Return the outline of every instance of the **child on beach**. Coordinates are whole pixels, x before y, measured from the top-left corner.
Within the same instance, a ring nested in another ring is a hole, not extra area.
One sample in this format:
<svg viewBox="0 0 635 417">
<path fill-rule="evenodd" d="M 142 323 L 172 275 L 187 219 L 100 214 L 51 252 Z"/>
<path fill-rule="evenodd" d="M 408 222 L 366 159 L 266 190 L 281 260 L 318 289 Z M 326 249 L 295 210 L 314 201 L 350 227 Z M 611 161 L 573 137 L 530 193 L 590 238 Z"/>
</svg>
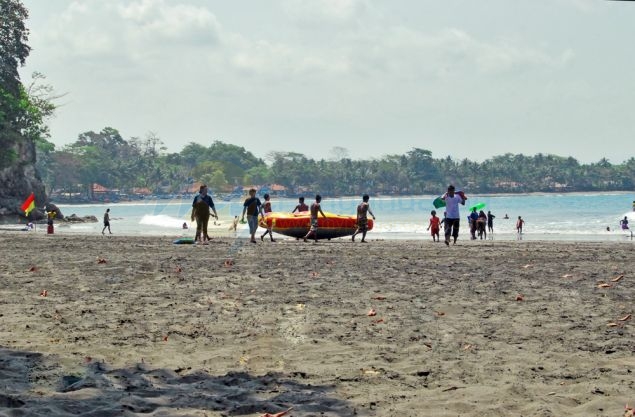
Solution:
<svg viewBox="0 0 635 417">
<path fill-rule="evenodd" d="M 265 215 L 272 212 L 272 208 L 269 194 L 265 194 L 264 197 L 265 202 L 264 202 L 263 206 L 263 210 Z M 267 226 L 267 229 L 264 234 L 261 235 L 261 241 L 264 241 L 264 237 L 268 234 L 269 234 L 271 242 L 275 242 L 274 237 L 273 239 L 272 231 L 271 227 Z M 266 222 L 265 224 L 266 227 Z M 263 221 L 264 222 L 264 218 Z"/>
<path fill-rule="evenodd" d="M 622 230 L 629 230 L 629 225 L 628 227 L 629 222 L 628 221 L 628 217 L 626 216 L 625 215 L 623 220 L 620 220 L 620 225 Z"/>
<path fill-rule="evenodd" d="M 429 221 L 429 224 L 426 230 L 430 230 L 433 238 L 433 241 L 437 241 L 436 242 L 440 241 L 440 218 L 436 216 L 436 211 L 432 209 L 431 214 L 432 216 Z"/>
<path fill-rule="evenodd" d="M 517 219 L 516 226 L 517 232 L 518 234 L 522 234 L 523 229 L 524 221 L 521 217 L 522 216 L 518 216 L 518 221 Z"/>
<path fill-rule="evenodd" d="M 237 226 L 239 222 L 239 216 L 236 215 L 234 218 L 234 219 L 228 230 L 232 231 L 233 230 L 234 232 L 237 231 Z"/>
</svg>

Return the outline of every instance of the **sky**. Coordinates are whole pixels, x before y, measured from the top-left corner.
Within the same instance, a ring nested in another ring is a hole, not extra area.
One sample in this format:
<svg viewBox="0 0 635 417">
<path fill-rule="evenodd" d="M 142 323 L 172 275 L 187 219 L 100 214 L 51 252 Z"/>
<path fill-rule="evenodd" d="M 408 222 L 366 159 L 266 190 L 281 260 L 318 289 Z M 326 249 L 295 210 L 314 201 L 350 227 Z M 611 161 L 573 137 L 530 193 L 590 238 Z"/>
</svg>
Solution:
<svg viewBox="0 0 635 417">
<path fill-rule="evenodd" d="M 468 159 L 479 162 L 504 153 L 549 154 L 575 158 L 584 164 L 605 158 L 616 165 L 634 156 L 635 60 L 632 45 L 635 34 L 635 2 L 596 0 L 271 0 L 22 0 L 30 13 L 29 21 L 31 54 L 20 72 L 25 85 L 34 71 L 42 73 L 58 95 L 56 116 L 50 120 L 51 141 L 59 147 L 74 142 L 80 133 L 113 127 L 126 139 L 156 135 L 172 153 L 181 151 L 190 141 L 207 147 L 217 140 L 239 146 L 266 160 L 272 152 L 296 152 L 315 159 L 372 159 L 407 152 L 415 148 L 430 150 L 434 158 Z"/>
</svg>

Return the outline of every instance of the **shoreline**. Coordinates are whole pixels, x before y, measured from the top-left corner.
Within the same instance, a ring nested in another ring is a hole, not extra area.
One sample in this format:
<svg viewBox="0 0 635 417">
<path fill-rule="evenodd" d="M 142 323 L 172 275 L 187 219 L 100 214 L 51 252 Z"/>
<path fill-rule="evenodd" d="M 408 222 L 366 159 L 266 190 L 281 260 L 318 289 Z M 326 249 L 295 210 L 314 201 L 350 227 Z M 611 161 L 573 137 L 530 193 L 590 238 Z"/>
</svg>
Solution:
<svg viewBox="0 0 635 417">
<path fill-rule="evenodd" d="M 585 415 L 622 416 L 625 404 L 635 403 L 635 345 L 632 325 L 635 259 L 634 247 L 617 242 L 557 242 L 461 241 L 452 247 L 425 241 L 372 240 L 368 245 L 341 240 L 306 244 L 289 241 L 251 245 L 244 239 L 214 238 L 210 245 L 175 245 L 161 237 L 140 237 L 25 234 L 0 232 L 4 258 L 0 334 L 0 373 L 5 387 L 0 415 L 10 415 L 16 408 L 30 416 L 81 415 L 259 416 L 292 408 L 289 416 L 416 416 L 423 410 L 434 416 Z"/>
<path fill-rule="evenodd" d="M 493 234 L 489 234 L 487 239 L 482 239 L 471 240 L 467 231 L 463 231 L 459 237 L 458 244 L 476 245 L 496 242 L 515 243 L 532 242 L 559 242 L 568 243 L 583 242 L 606 243 L 635 243 L 635 236 L 622 231 L 615 230 L 608 233 L 604 232 L 574 233 L 569 234 L 557 233 L 540 233 L 524 232 L 521 236 L 512 232 L 497 232 Z M 56 223 L 53 235 L 47 235 L 47 225 L 38 223 L 35 230 L 29 231 L 23 230 L 24 225 L 0 225 L 0 235 L 7 234 L 46 236 L 53 239 L 57 237 L 88 238 L 103 238 L 100 231 L 103 225 L 99 222 L 88 222 L 86 223 L 61 223 Z M 399 232 L 377 232 L 369 231 L 366 240 L 378 242 L 400 242 L 427 243 L 434 244 L 428 231 L 407 233 Z M 143 233 L 128 231 L 121 232 L 115 229 L 112 236 L 130 239 L 140 238 L 173 240 L 185 237 L 194 237 L 195 229 L 157 230 L 150 233 Z M 246 226 L 242 225 L 238 233 L 227 230 L 226 226 L 208 228 L 212 238 L 245 240 L 247 236 Z M 275 239 L 281 241 L 297 241 L 293 238 L 273 232 Z M 94 231 L 87 231 L 84 227 L 80 230 L 69 230 L 73 226 L 84 226 L 95 227 Z M 332 242 L 350 242 L 350 237 L 333 238 Z M 263 228 L 258 228 L 259 232 L 264 232 Z M 328 240 L 319 240 L 324 243 Z"/>
</svg>

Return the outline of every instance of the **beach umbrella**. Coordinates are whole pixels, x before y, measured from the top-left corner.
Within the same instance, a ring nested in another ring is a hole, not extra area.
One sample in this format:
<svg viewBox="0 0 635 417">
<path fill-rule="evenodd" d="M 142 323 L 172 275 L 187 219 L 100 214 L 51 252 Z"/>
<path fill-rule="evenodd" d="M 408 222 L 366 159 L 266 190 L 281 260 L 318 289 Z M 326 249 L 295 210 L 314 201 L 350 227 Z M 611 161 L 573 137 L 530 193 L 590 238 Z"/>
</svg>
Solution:
<svg viewBox="0 0 635 417">
<path fill-rule="evenodd" d="M 469 207 L 469 211 L 478 210 L 476 211 L 483 209 L 486 205 L 486 203 L 477 203 Z"/>
</svg>

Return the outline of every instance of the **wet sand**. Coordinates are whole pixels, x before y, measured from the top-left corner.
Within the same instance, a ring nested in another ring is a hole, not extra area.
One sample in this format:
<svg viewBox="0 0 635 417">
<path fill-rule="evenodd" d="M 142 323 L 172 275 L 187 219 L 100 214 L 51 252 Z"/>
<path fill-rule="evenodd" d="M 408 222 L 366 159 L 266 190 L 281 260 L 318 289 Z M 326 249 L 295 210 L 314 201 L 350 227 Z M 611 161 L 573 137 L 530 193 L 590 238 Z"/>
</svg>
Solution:
<svg viewBox="0 0 635 417">
<path fill-rule="evenodd" d="M 635 340 L 633 329 L 635 290 L 635 247 L 633 242 L 592 242 L 462 241 L 451 247 L 429 241 L 375 241 L 364 244 L 341 239 L 315 244 L 286 239 L 254 245 L 243 239 L 217 238 L 208 246 L 173 245 L 169 237 L 74 236 L 0 232 L 2 251 L 0 298 L 0 416 L 259 416 L 291 409 L 289 416 L 624 416 L 625 404 L 635 404 Z"/>
</svg>

